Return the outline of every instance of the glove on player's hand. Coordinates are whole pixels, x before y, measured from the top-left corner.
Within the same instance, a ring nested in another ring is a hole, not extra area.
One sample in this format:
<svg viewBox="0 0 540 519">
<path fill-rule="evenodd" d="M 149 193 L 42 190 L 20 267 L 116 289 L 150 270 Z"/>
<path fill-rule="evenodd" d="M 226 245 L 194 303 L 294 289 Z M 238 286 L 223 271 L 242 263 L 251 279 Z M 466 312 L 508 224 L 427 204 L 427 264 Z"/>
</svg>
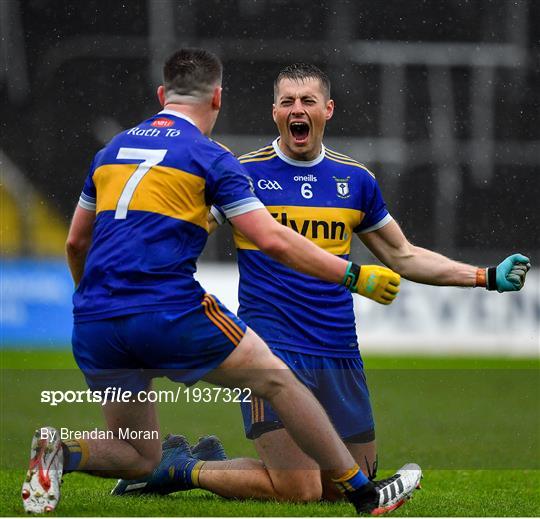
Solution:
<svg viewBox="0 0 540 519">
<path fill-rule="evenodd" d="M 350 263 L 346 273 L 344 283 L 351 291 L 385 305 L 391 304 L 398 294 L 400 282 L 400 276 L 388 268 L 376 265 L 364 265 L 360 266 Z"/>
<path fill-rule="evenodd" d="M 491 268 L 495 268 L 495 286 L 490 286 L 490 277 L 488 272 L 487 278 L 488 284 L 487 286 L 488 290 L 496 290 L 500 293 L 510 291 L 517 291 L 523 288 L 525 282 L 526 274 L 531 267 L 529 258 L 520 254 L 513 254 L 505 259 L 496 267 L 489 267 Z"/>
</svg>

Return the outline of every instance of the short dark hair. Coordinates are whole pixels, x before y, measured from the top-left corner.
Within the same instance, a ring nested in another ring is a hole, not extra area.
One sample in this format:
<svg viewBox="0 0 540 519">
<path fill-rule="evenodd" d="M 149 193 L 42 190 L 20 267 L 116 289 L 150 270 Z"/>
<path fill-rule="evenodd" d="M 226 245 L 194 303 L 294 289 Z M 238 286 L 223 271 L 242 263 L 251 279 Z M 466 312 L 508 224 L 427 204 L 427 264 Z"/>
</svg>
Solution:
<svg viewBox="0 0 540 519">
<path fill-rule="evenodd" d="M 329 99 L 331 94 L 331 86 L 329 78 L 323 71 L 314 65 L 303 63 L 294 63 L 282 69 L 279 73 L 274 82 L 274 96 L 276 99 L 279 84 L 282 79 L 290 79 L 301 83 L 307 79 L 316 79 L 320 82 L 323 92 L 327 99 Z"/>
<path fill-rule="evenodd" d="M 219 58 L 211 52 L 198 48 L 181 48 L 172 54 L 166 61 L 163 68 L 163 72 L 165 92 L 166 97 L 175 96 L 187 96 L 199 98 L 212 93 L 213 88 L 217 85 L 221 84 L 223 67 Z"/>
</svg>

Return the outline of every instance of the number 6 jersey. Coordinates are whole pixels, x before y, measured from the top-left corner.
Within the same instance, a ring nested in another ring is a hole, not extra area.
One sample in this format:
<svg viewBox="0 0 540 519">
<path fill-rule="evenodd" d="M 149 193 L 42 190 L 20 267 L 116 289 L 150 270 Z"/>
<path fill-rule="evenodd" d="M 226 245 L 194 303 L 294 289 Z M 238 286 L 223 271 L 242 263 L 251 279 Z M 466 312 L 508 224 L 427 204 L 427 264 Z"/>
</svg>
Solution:
<svg viewBox="0 0 540 519">
<path fill-rule="evenodd" d="M 281 152 L 277 139 L 270 145 L 242 156 L 238 159 L 248 172 L 254 192 L 277 221 L 291 228 L 327 251 L 344 258 L 348 258 L 353 233 L 369 232 L 382 227 L 391 220 L 374 176 L 368 169 L 351 158 L 323 147 L 320 155 L 314 161 L 299 161 L 291 159 Z M 273 348 L 325 356 L 359 357 L 352 298 L 346 287 L 325 282 L 297 272 L 269 258 L 236 230 L 234 236 L 237 249 L 240 274 L 239 300 L 240 304 L 238 315 Z M 224 220 L 217 207 L 211 210 L 218 221 Z"/>
<path fill-rule="evenodd" d="M 263 207 L 252 192 L 244 170 L 231 153 L 201 133 L 192 121 L 178 112 L 166 110 L 113 138 L 94 158 L 79 201 L 82 208 L 96 212 L 91 246 L 86 260 L 83 278 L 74 295 L 74 315 L 77 322 L 87 321 L 155 310 L 186 310 L 200 303 L 205 291 L 193 278 L 197 259 L 204 247 L 208 236 L 207 218 L 210 204 L 218 204 L 229 218 Z"/>
</svg>

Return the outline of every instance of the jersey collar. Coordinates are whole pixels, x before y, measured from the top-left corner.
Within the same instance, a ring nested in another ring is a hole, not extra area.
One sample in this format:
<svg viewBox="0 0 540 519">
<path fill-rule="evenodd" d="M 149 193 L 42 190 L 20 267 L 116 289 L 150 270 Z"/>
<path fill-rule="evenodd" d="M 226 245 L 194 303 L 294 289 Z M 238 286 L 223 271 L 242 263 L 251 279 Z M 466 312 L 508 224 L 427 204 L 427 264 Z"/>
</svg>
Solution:
<svg viewBox="0 0 540 519">
<path fill-rule="evenodd" d="M 185 120 L 194 126 L 196 126 L 195 122 L 189 117 L 188 116 L 177 111 L 164 109 L 157 114 L 160 115 L 171 115 Z"/>
<path fill-rule="evenodd" d="M 279 158 L 288 164 L 299 167 L 311 167 L 316 165 L 320 163 L 325 157 L 325 146 L 321 142 L 321 152 L 318 157 L 310 161 L 301 161 L 293 159 L 284 154 L 280 148 L 278 143 L 279 137 L 273 141 L 272 145 L 275 151 Z"/>
</svg>

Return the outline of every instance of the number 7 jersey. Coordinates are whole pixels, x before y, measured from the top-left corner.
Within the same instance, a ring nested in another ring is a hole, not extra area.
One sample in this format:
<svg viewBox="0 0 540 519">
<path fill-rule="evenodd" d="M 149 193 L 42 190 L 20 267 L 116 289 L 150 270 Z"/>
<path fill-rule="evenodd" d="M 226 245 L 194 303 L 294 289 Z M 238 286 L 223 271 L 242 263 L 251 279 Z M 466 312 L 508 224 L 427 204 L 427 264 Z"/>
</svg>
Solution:
<svg viewBox="0 0 540 519">
<path fill-rule="evenodd" d="M 200 303 L 205 291 L 193 278 L 197 260 L 208 238 L 208 213 L 210 204 L 219 204 L 228 216 L 232 217 L 263 207 L 253 194 L 244 169 L 230 152 L 201 133 L 191 119 L 177 112 L 165 110 L 134 127 L 121 133 L 96 155 L 90 168 L 79 202 L 82 208 L 96 212 L 91 246 L 86 260 L 83 278 L 73 297 L 75 321 L 81 322 L 155 310 L 187 310 Z"/>
<path fill-rule="evenodd" d="M 283 154 L 276 139 L 271 145 L 240 157 L 239 160 L 248 172 L 254 192 L 278 222 L 291 228 L 327 251 L 344 258 L 348 258 L 353 234 L 372 231 L 384 226 L 391 220 L 374 176 L 367 168 L 350 158 L 323 147 L 320 155 L 313 161 L 296 161 Z M 240 276 L 239 298 L 240 304 L 238 315 L 268 342 L 272 348 L 326 356 L 359 357 L 352 298 L 348 290 L 342 286 L 324 282 L 297 272 L 269 258 L 239 232 L 235 231 L 235 242 L 237 247 Z"/>
</svg>

